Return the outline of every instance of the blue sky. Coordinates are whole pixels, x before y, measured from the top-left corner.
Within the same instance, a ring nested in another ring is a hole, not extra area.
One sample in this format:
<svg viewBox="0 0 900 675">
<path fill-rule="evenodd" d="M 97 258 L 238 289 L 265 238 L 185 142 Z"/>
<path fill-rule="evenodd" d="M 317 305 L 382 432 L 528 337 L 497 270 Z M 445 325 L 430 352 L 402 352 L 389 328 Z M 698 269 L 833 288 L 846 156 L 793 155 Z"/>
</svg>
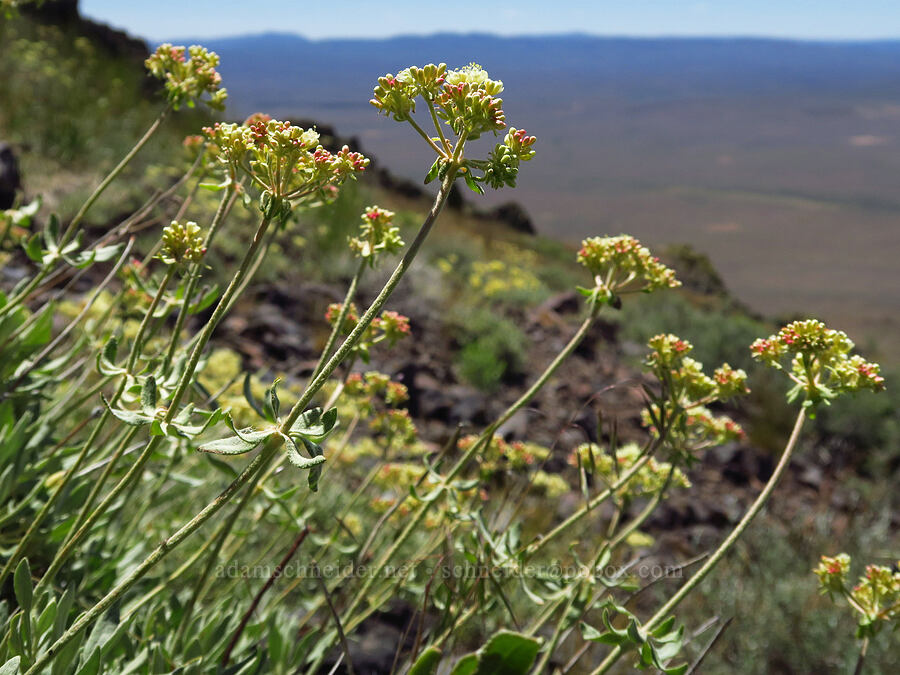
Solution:
<svg viewBox="0 0 900 675">
<path fill-rule="evenodd" d="M 834 39 L 845 40 L 900 38 L 900 0 L 615 0 L 575 1 L 526 0 L 493 2 L 466 0 L 447 0 L 441 3 L 404 0 L 381 2 L 358 0 L 332 0 L 328 2 L 307 2 L 283 0 L 232 2 L 228 0 L 161 0 L 138 2 L 118 0 L 81 0 L 83 14 L 153 41 L 182 37 L 214 37 L 273 31 L 296 33 L 311 38 L 352 37 L 384 37 L 402 34 L 429 34 L 437 32 L 489 32 L 504 35 L 581 32 L 603 35 L 663 36 L 763 36 L 808 39 Z"/>
</svg>

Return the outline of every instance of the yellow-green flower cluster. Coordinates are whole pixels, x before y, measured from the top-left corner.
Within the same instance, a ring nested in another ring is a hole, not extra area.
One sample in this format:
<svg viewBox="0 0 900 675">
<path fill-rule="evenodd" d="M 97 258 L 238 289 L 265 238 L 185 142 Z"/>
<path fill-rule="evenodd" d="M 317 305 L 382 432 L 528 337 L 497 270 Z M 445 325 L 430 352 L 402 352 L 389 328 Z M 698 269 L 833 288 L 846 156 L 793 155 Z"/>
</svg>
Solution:
<svg viewBox="0 0 900 675">
<path fill-rule="evenodd" d="M 535 137 L 527 135 L 524 130 L 511 128 L 502 143 L 496 144 L 487 160 L 465 158 L 462 149 L 466 141 L 476 139 L 485 132 L 497 133 L 506 128 L 505 115 L 499 95 L 503 90 L 503 82 L 492 79 L 480 65 L 473 63 L 460 69 L 448 70 L 446 64 L 413 67 L 379 78 L 370 102 L 382 113 L 400 122 L 409 122 L 439 156 L 426 178 L 426 183 L 437 178 L 443 179 L 452 164 L 474 192 L 483 193 L 482 182 L 497 190 L 506 185 L 514 187 L 520 162 L 530 160 L 534 155 Z M 416 104 L 419 97 L 426 103 L 438 137 L 428 137 L 415 121 Z M 443 124 L 448 125 L 457 138 L 451 141 L 445 137 Z M 480 169 L 483 173 L 479 177 L 471 169 Z"/>
<path fill-rule="evenodd" d="M 747 376 L 743 370 L 733 368 L 726 363 L 714 371 L 713 378 L 704 374 L 702 364 L 687 355 L 694 349 L 691 343 L 671 334 L 658 334 L 648 341 L 649 353 L 645 364 L 662 385 L 663 395 L 658 400 L 652 401 L 642 413 L 642 421 L 657 439 L 663 431 L 671 458 L 691 462 L 697 450 L 744 438 L 741 426 L 725 415 L 714 415 L 706 406 L 712 403 L 748 393 Z"/>
<path fill-rule="evenodd" d="M 374 267 L 377 255 L 382 252 L 389 253 L 395 253 L 403 248 L 404 243 L 400 235 L 399 227 L 393 226 L 394 212 L 375 206 L 368 206 L 361 217 L 362 223 L 359 236 L 350 238 L 349 245 L 355 257 L 366 259 L 370 266 Z"/>
<path fill-rule="evenodd" d="M 481 295 L 489 299 L 498 298 L 514 293 L 529 293 L 541 291 L 543 285 L 539 278 L 527 269 L 516 265 L 512 265 L 502 260 L 495 260 L 486 261 L 476 261 L 472 263 L 468 281 L 469 286 Z"/>
<path fill-rule="evenodd" d="M 833 598 L 834 594 L 844 595 L 852 609 L 859 615 L 857 637 L 862 638 L 871 637 L 878 633 L 886 624 L 900 621 L 900 563 L 893 569 L 887 566 L 869 565 L 854 587 L 848 589 L 847 584 L 851 560 L 848 555 L 843 553 L 833 557 L 822 556 L 820 563 L 813 571 L 819 579 L 821 592 Z"/>
<path fill-rule="evenodd" d="M 353 373 L 346 379 L 344 391 L 361 415 L 369 417 L 369 426 L 377 441 L 382 447 L 389 446 L 398 441 L 405 447 L 414 443 L 418 436 L 417 430 L 407 410 L 398 408 L 408 400 L 408 391 L 406 386 L 401 383 L 392 381 L 388 375 L 374 371 L 370 371 L 363 374 Z"/>
<path fill-rule="evenodd" d="M 713 378 L 704 374 L 702 363 L 687 356 L 694 348 L 691 343 L 672 334 L 658 334 L 648 341 L 650 352 L 645 363 L 659 380 L 665 382 L 674 396 L 686 406 L 702 405 L 717 400 L 722 400 L 750 392 L 746 385 L 747 375 L 742 369 L 733 369 L 727 362 L 714 371 Z"/>
<path fill-rule="evenodd" d="M 750 347 L 753 357 L 769 366 L 786 372 L 795 385 L 787 395 L 790 403 L 803 395 L 805 407 L 813 407 L 821 403 L 827 403 L 841 393 L 864 390 L 879 391 L 884 389 L 884 379 L 880 374 L 879 364 L 869 362 L 857 355 L 851 356 L 850 351 L 854 348 L 854 344 L 845 333 L 827 328 L 821 321 L 815 320 L 794 321 L 785 326 L 776 334 L 764 339 L 758 339 Z M 790 358 L 790 371 L 786 370 L 784 362 Z"/>
<path fill-rule="evenodd" d="M 721 445 L 728 442 L 743 440 L 746 434 L 741 426 L 726 415 L 715 415 L 705 406 L 696 406 L 684 410 L 669 426 L 667 439 L 671 450 L 677 451 L 687 459 L 692 459 L 692 454 L 704 449 Z M 651 403 L 648 409 L 643 410 L 641 417 L 643 423 L 654 437 L 659 437 L 659 430 L 654 422 L 654 416 L 659 420 L 660 408 L 656 403 Z"/>
<path fill-rule="evenodd" d="M 576 466 L 580 463 L 588 471 L 593 470 L 598 478 L 608 485 L 616 484 L 620 475 L 632 467 L 642 456 L 642 450 L 636 443 L 630 443 L 616 449 L 615 455 L 607 453 L 597 444 L 587 443 L 578 447 L 569 459 L 571 465 Z M 690 488 L 690 482 L 684 473 L 678 468 L 667 462 L 660 462 L 651 457 L 616 493 L 619 498 L 632 498 L 656 495 L 667 482 L 670 487 Z"/>
<path fill-rule="evenodd" d="M 354 351 L 364 363 L 369 363 L 371 347 L 386 341 L 389 347 L 393 347 L 399 340 L 410 335 L 411 331 L 408 317 L 391 310 L 385 310 L 379 317 L 375 317 L 355 345 Z M 358 323 L 359 318 L 355 304 L 351 302 L 341 327 L 341 333 L 346 336 L 350 334 Z M 340 317 L 342 303 L 332 303 L 327 309 L 325 318 L 333 327 Z"/>
<path fill-rule="evenodd" d="M 422 477 L 425 470 L 421 464 L 417 464 L 405 462 L 388 462 L 381 467 L 373 479 L 373 485 L 384 489 L 397 490 L 404 494 L 409 492 L 409 487 L 415 485 Z M 435 484 L 430 478 L 426 477 L 423 481 L 421 487 L 426 490 Z"/>
<path fill-rule="evenodd" d="M 536 492 L 550 499 L 557 499 L 570 492 L 570 487 L 566 480 L 558 474 L 549 473 L 542 470 L 537 470 L 533 475 L 531 479 L 531 489 Z"/>
<path fill-rule="evenodd" d="M 195 222 L 189 221 L 183 224 L 177 221 L 173 221 L 163 229 L 159 257 L 165 264 L 183 264 L 199 262 L 205 254 L 204 237 L 200 227 Z"/>
<path fill-rule="evenodd" d="M 219 65 L 219 58 L 217 54 L 197 45 L 190 46 L 187 50 L 182 46 L 174 46 L 168 43 L 159 46 L 155 52 L 145 60 L 145 65 L 153 76 L 164 81 L 168 99 L 173 108 L 177 110 L 182 104 L 192 108 L 197 100 L 201 100 L 213 109 L 222 110 L 227 96 L 226 89 L 220 88 L 221 77 L 215 68 Z M 204 93 L 209 95 L 207 99 L 201 99 Z"/>
<path fill-rule="evenodd" d="M 534 465 L 541 463 L 551 454 L 549 449 L 534 443 L 520 441 L 508 442 L 496 434 L 491 440 L 482 447 L 478 456 L 480 468 L 484 476 L 500 473 L 508 469 L 516 471 L 523 471 Z M 478 436 L 470 435 L 459 439 L 458 446 L 460 450 L 465 451 L 478 441 Z"/>
<path fill-rule="evenodd" d="M 584 240 L 577 256 L 577 261 L 585 266 L 594 278 L 595 286 L 593 292 L 606 301 L 615 304 L 619 295 L 629 292 L 648 292 L 661 288 L 676 288 L 682 284 L 675 278 L 674 271 L 667 267 L 635 238 L 629 235 L 621 235 L 612 237 L 593 237 Z"/>
<path fill-rule="evenodd" d="M 334 188 L 365 170 L 369 163 L 367 158 L 345 146 L 338 153 L 331 153 L 319 144 L 319 134 L 313 129 L 305 129 L 291 125 L 290 122 L 271 119 L 261 116 L 247 125 L 218 123 L 203 130 L 217 147 L 219 160 L 228 166 L 233 179 L 242 170 L 270 197 L 261 202 L 263 211 L 272 217 L 285 215 L 283 211 L 290 208 L 290 203 L 332 200 Z"/>
<path fill-rule="evenodd" d="M 448 124 L 458 136 L 464 134 L 473 140 L 486 131 L 496 131 L 505 128 L 505 119 L 502 107 L 502 99 L 496 97 L 504 89 L 501 81 L 491 79 L 486 71 L 476 64 L 448 71 L 446 64 L 429 64 L 423 67 L 412 67 L 402 70 L 395 76 L 391 73 L 379 78 L 370 103 L 380 111 L 398 121 L 409 121 L 416 109 L 416 99 L 420 96 L 431 105 L 436 106 L 436 114 Z"/>
</svg>

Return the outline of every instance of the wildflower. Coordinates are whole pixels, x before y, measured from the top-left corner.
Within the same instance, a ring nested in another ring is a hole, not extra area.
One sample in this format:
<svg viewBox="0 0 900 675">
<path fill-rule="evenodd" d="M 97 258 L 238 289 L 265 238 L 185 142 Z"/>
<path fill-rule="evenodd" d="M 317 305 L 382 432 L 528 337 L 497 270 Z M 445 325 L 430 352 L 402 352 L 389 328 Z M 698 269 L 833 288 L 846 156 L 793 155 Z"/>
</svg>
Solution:
<svg viewBox="0 0 900 675">
<path fill-rule="evenodd" d="M 752 357 L 769 366 L 786 372 L 795 385 L 788 393 L 788 401 L 792 402 L 802 395 L 804 407 L 814 407 L 822 403 L 829 404 L 830 400 L 842 393 L 853 393 L 861 390 L 882 391 L 885 386 L 878 364 L 867 361 L 858 355 L 850 355 L 854 345 L 845 333 L 827 328 L 820 320 L 804 320 L 793 322 L 781 328 L 777 334 L 755 341 L 750 347 Z M 783 360 L 790 356 L 790 370 L 786 369 Z"/>
<path fill-rule="evenodd" d="M 218 55 L 194 44 L 186 50 L 184 46 L 174 46 L 168 43 L 159 46 L 155 52 L 145 60 L 145 65 L 153 76 L 164 81 L 168 99 L 173 108 L 177 110 L 182 104 L 193 108 L 196 100 L 201 100 L 202 94 L 208 94 L 208 98 L 202 101 L 211 108 L 222 111 L 227 94 L 226 89 L 220 88 L 221 77 L 215 69 L 219 64 Z"/>
<path fill-rule="evenodd" d="M 205 254 L 206 250 L 203 245 L 204 239 L 201 229 L 195 222 L 189 221 L 183 225 L 177 221 L 173 221 L 163 231 L 159 257 L 165 264 L 182 264 L 199 262 Z"/>
<path fill-rule="evenodd" d="M 496 135 L 507 127 L 502 98 L 498 96 L 503 90 L 503 82 L 492 79 L 480 65 L 473 63 L 459 69 L 448 70 L 446 64 L 407 68 L 396 75 L 389 73 L 379 79 L 370 102 L 382 113 L 397 121 L 411 123 L 437 153 L 438 157 L 425 179 L 426 184 L 436 178 L 443 178 L 452 165 L 473 191 L 483 193 L 482 183 L 499 190 L 503 186 L 515 187 L 520 162 L 530 160 L 534 155 L 535 137 L 527 135 L 524 130 L 511 128 L 503 141 L 494 147 L 487 159 L 462 158 L 462 147 L 466 141 L 478 139 L 482 134 L 490 132 Z M 414 121 L 418 98 L 425 100 L 439 136 L 430 139 Z M 457 136 L 455 144 L 446 139 L 441 121 Z"/>
<path fill-rule="evenodd" d="M 393 226 L 394 212 L 375 206 L 365 208 L 365 212 L 361 217 L 362 223 L 359 236 L 350 238 L 349 245 L 352 252 L 357 257 L 366 259 L 373 268 L 379 252 L 394 253 L 402 249 L 404 243 L 400 235 L 399 228 Z"/>
<path fill-rule="evenodd" d="M 285 219 L 294 205 L 318 203 L 334 198 L 334 187 L 366 170 L 369 159 L 345 146 L 335 154 L 319 145 L 319 134 L 313 129 L 304 129 L 283 121 L 254 116 L 248 125 L 217 123 L 203 130 L 218 149 L 219 160 L 228 167 L 233 180 L 239 172 L 245 172 L 263 192 L 260 203 L 261 210 L 269 217 Z"/>
<path fill-rule="evenodd" d="M 569 459 L 570 465 L 577 466 L 579 462 L 587 470 L 595 470 L 598 478 L 609 485 L 618 481 L 621 474 L 631 468 L 644 455 L 641 449 L 636 443 L 630 443 L 616 449 L 615 454 L 606 453 L 596 444 L 589 443 L 578 446 Z M 666 483 L 673 487 L 690 487 L 690 483 L 686 475 L 678 468 L 667 462 L 659 462 L 651 457 L 616 493 L 621 498 L 634 498 L 653 495 L 659 492 Z"/>
<path fill-rule="evenodd" d="M 594 289 L 581 289 L 583 294 L 596 296 L 615 306 L 619 303 L 618 296 L 628 292 L 649 292 L 661 288 L 676 288 L 682 284 L 675 278 L 674 271 L 668 268 L 635 238 L 629 235 L 620 235 L 613 237 L 596 237 L 585 239 L 577 255 L 577 261 L 584 265 L 594 277 L 595 285 Z"/>
<path fill-rule="evenodd" d="M 821 592 L 832 597 L 836 593 L 842 594 L 848 599 L 850 607 L 859 614 L 857 637 L 862 638 L 875 636 L 888 622 L 896 622 L 900 617 L 900 571 L 886 566 L 868 565 L 864 574 L 853 588 L 848 590 L 847 583 L 851 560 L 847 554 L 842 553 L 834 557 L 822 556 L 820 563 L 813 571 L 819 579 Z"/>
</svg>

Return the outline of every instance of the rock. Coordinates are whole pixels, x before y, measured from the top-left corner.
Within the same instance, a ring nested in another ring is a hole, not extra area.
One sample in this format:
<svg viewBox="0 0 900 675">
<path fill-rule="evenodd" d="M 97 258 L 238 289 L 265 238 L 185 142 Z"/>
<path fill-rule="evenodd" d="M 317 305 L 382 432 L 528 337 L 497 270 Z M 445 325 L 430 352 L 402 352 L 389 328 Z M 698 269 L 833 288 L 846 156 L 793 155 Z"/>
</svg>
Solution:
<svg viewBox="0 0 900 675">
<path fill-rule="evenodd" d="M 18 166 L 18 162 L 11 146 L 5 142 L 0 142 L 0 210 L 11 209 L 14 204 L 17 191 L 21 188 L 21 179 Z"/>
<path fill-rule="evenodd" d="M 517 412 L 508 420 L 497 429 L 497 433 L 506 440 L 527 440 L 528 418 L 527 410 L 523 409 Z"/>
<path fill-rule="evenodd" d="M 527 234 L 535 234 L 536 230 L 530 217 L 522 206 L 515 202 L 507 202 L 496 207 L 479 215 L 479 217 L 486 219 L 497 220 L 503 223 L 515 231 Z"/>
</svg>

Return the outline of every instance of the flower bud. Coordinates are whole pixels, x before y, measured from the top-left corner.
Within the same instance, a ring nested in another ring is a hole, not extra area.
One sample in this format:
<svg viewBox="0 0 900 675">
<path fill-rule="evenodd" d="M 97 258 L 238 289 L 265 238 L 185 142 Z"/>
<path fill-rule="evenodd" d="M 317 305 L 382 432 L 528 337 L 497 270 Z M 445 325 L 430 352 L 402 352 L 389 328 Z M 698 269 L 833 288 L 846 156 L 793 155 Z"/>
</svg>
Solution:
<svg viewBox="0 0 900 675">
<path fill-rule="evenodd" d="M 170 225 L 163 229 L 159 259 L 168 264 L 182 264 L 199 262 L 207 250 L 203 247 L 204 235 L 197 223 L 189 221 L 183 225 L 177 221 L 172 221 Z"/>
</svg>

